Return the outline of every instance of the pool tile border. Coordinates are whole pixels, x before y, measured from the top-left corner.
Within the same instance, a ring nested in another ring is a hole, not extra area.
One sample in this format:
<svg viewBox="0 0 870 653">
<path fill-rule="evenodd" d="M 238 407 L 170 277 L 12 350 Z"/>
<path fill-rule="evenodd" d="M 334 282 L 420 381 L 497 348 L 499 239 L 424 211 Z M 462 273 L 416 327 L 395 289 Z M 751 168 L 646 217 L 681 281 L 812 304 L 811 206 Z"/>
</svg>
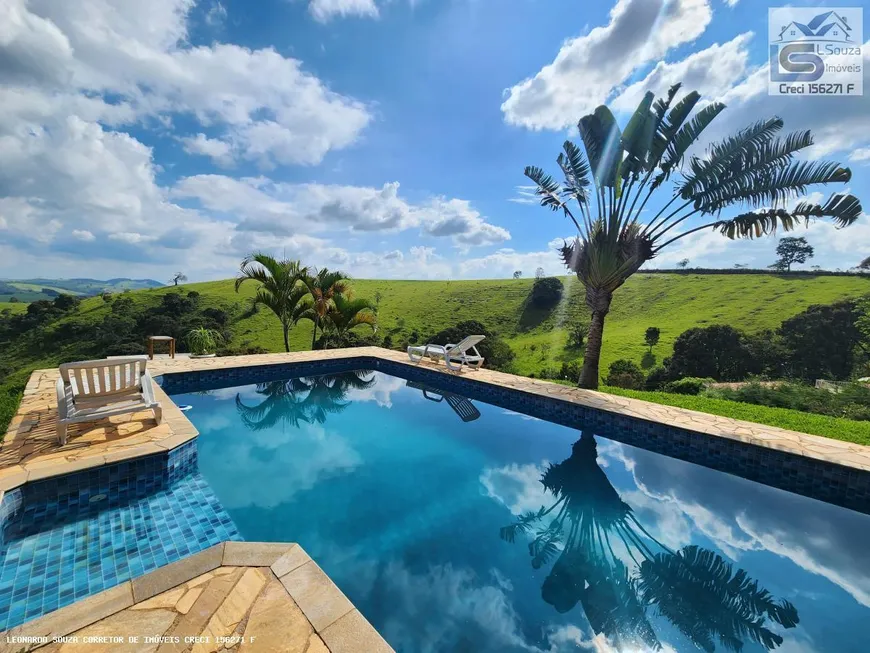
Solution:
<svg viewBox="0 0 870 653">
<path fill-rule="evenodd" d="M 331 653 L 357 653 L 363 641 L 366 653 L 395 653 L 389 645 L 299 545 L 294 543 L 231 542 L 227 541 L 198 553 L 6 631 L 4 642 L 0 643 L 0 652 L 21 650 L 22 644 L 8 642 L 9 638 L 18 636 L 55 638 L 67 636 L 124 610 L 222 567 L 269 568 L 319 636 L 325 643 Z M 318 572 L 307 577 L 298 572 L 309 568 Z"/>
</svg>

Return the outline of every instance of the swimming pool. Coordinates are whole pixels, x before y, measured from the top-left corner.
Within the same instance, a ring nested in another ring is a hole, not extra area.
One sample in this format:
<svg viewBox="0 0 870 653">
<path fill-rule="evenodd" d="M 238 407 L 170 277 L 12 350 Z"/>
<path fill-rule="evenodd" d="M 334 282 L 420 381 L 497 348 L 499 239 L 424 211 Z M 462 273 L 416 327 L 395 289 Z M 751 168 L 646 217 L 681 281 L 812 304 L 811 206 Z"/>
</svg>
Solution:
<svg viewBox="0 0 870 653">
<path fill-rule="evenodd" d="M 512 410 L 377 371 L 355 370 L 323 374 L 291 375 L 277 368 L 260 374 L 238 371 L 222 378 L 167 376 L 163 386 L 176 402 L 193 407 L 185 414 L 201 431 L 197 443 L 200 472 L 245 540 L 299 542 L 398 652 L 487 651 L 651 650 L 722 650 L 742 644 L 743 650 L 866 651 L 870 606 L 870 516 L 627 444 L 642 439 L 635 434 L 589 427 L 572 428 L 529 416 L 519 404 Z"/>
</svg>

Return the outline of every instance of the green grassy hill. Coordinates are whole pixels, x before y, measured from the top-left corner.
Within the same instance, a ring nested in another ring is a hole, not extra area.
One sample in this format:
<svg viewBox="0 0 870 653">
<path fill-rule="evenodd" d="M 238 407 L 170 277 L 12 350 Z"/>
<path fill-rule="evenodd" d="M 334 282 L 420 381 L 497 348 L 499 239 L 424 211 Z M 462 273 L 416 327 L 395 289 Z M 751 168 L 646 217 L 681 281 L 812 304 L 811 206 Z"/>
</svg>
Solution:
<svg viewBox="0 0 870 653">
<path fill-rule="evenodd" d="M 55 279 L 36 278 L 19 280 L 0 280 L 0 302 L 8 302 L 9 298 L 14 296 L 22 302 L 30 302 L 46 299 L 52 299 L 54 295 L 43 292 L 43 289 L 77 296 L 93 296 L 101 294 L 105 290 L 112 292 L 120 292 L 124 290 L 137 290 L 164 286 L 159 282 L 148 279 L 142 279 L 138 280 L 123 278 L 104 280 L 98 280 L 85 278 L 71 279 Z"/>
<path fill-rule="evenodd" d="M 813 304 L 822 304 L 870 293 L 870 280 L 862 277 L 831 277 L 791 278 L 768 275 L 695 275 L 637 274 L 617 292 L 606 325 L 601 371 L 619 357 L 641 362 L 645 352 L 644 333 L 649 325 L 661 328 L 661 341 L 653 351 L 657 363 L 670 354 L 675 337 L 690 327 L 721 323 L 751 332 L 779 326 L 781 322 Z M 397 345 L 416 331 L 420 340 L 462 320 L 478 320 L 504 337 L 517 354 L 516 372 L 522 374 L 538 373 L 543 367 L 559 367 L 563 361 L 581 359 L 583 351 L 566 348 L 569 326 L 578 321 L 588 321 L 581 284 L 573 277 L 565 277 L 565 298 L 555 310 L 545 312 L 527 307 L 526 300 L 534 280 L 416 281 L 354 280 L 355 294 L 372 299 L 380 292 L 379 318 L 381 335 L 390 334 Z M 265 308 L 250 317 L 242 317 L 256 288 L 251 283 L 235 294 L 232 279 L 179 286 L 180 292 L 198 291 L 203 303 L 235 311 L 237 317 L 233 323 L 234 345 L 263 347 L 271 351 L 283 350 L 279 321 Z M 99 297 L 83 300 L 76 318 L 82 321 L 98 321 L 110 310 Z M 312 324 L 305 320 L 291 331 L 291 349 L 310 349 Z M 125 293 L 139 305 L 157 304 L 162 294 L 177 290 L 171 287 Z"/>
<path fill-rule="evenodd" d="M 674 339 L 687 328 L 718 323 L 728 324 L 748 332 L 777 328 L 781 322 L 815 304 L 825 304 L 870 293 L 870 279 L 863 277 L 793 277 L 770 275 L 636 274 L 616 294 L 606 326 L 601 370 L 603 375 L 612 361 L 624 357 L 642 364 L 647 348 L 644 343 L 644 331 L 652 325 L 661 329 L 661 339 L 646 367 L 671 354 Z M 465 320 L 476 320 L 503 337 L 516 354 L 514 372 L 538 375 L 543 368 L 559 368 L 564 361 L 582 360 L 582 350 L 565 347 L 571 325 L 589 323 L 581 285 L 574 277 L 564 277 L 565 295 L 559 306 L 549 312 L 531 308 L 527 301 L 534 280 L 418 281 L 353 280 L 355 295 L 373 300 L 379 295 L 380 337 L 389 335 L 395 348 L 410 339 L 422 342 L 436 332 Z M 106 355 L 94 346 L 96 327 L 110 314 L 112 305 L 99 297 L 88 297 L 40 337 L 20 337 L 0 346 L 0 373 L 7 375 L 3 385 L 11 395 L 0 400 L 0 426 L 10 416 L 30 369 L 55 365 L 59 362 Z M 124 292 L 138 313 L 161 304 L 163 294 L 199 292 L 198 309 L 221 308 L 231 316 L 232 348 L 260 347 L 276 352 L 284 350 L 279 320 L 264 307 L 254 314 L 249 308 L 256 284 L 248 284 L 235 294 L 232 279 Z M 292 350 L 309 349 L 313 325 L 305 320 L 292 330 L 290 340 Z M 782 422 L 783 416 L 769 416 L 758 420 L 838 437 L 836 429 L 814 429 L 801 423 Z M 0 304 L 0 310 L 26 311 L 26 304 Z M 61 342 L 49 334 L 53 332 L 66 334 Z M 870 433 L 861 432 L 862 441 L 870 441 Z"/>
</svg>

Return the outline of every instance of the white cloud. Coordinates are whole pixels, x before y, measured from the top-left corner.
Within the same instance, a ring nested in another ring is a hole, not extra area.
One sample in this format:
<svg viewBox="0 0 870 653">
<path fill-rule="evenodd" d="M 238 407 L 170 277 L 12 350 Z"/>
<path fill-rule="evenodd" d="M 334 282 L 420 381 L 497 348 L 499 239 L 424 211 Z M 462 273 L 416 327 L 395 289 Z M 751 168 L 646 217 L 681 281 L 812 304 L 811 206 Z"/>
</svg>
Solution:
<svg viewBox="0 0 870 653">
<path fill-rule="evenodd" d="M 219 0 L 215 0 L 212 4 L 207 13 L 205 19 L 206 24 L 214 28 L 222 26 L 227 17 L 227 11 L 224 5 Z"/>
<path fill-rule="evenodd" d="M 870 161 L 870 147 L 866 147 L 853 150 L 849 157 L 850 161 L 859 162 Z"/>
<path fill-rule="evenodd" d="M 610 95 L 639 66 L 658 59 L 680 45 L 692 41 L 704 32 L 712 17 L 712 11 L 707 0 L 619 0 L 610 13 L 610 21 L 606 26 L 594 28 L 587 34 L 568 41 L 562 46 L 554 61 L 536 74 L 511 88 L 501 108 L 508 123 L 532 129 L 560 129 L 575 124 L 579 118 L 607 100 Z"/>
<path fill-rule="evenodd" d="M 181 139 L 186 152 L 210 157 L 217 163 L 224 166 L 231 164 L 233 160 L 231 144 L 223 140 L 208 138 L 204 133 L 199 133 L 194 137 L 185 137 Z"/>
<path fill-rule="evenodd" d="M 311 0 L 309 4 L 309 10 L 312 16 L 319 22 L 327 22 L 333 18 L 351 16 L 376 18 L 380 15 L 375 0 Z"/>
<path fill-rule="evenodd" d="M 96 239 L 92 232 L 85 230 L 72 230 L 72 236 L 77 239 L 84 241 L 92 241 Z"/>
<path fill-rule="evenodd" d="M 518 196 L 508 199 L 509 202 L 520 204 L 535 205 L 539 205 L 539 200 L 535 194 L 536 186 L 529 186 L 521 185 L 514 187 Z"/>
<path fill-rule="evenodd" d="M 280 236 L 303 233 L 318 233 L 344 229 L 357 233 L 380 232 L 399 232 L 418 227 L 422 233 L 437 238 L 448 238 L 460 248 L 495 244 L 511 238 L 507 230 L 489 223 L 466 200 L 435 198 L 419 204 L 413 204 L 399 196 L 399 182 L 386 183 L 380 188 L 317 184 L 298 184 L 276 183 L 263 177 L 236 179 L 220 175 L 199 175 L 181 179 L 172 191 L 174 197 L 196 199 L 205 209 L 235 215 L 240 220 L 236 231 L 262 233 Z"/>
<path fill-rule="evenodd" d="M 628 86 L 610 105 L 613 110 L 633 111 L 647 91 L 652 91 L 657 97 L 662 95 L 673 85 L 679 82 L 683 82 L 683 90 L 694 90 L 699 92 L 702 97 L 719 97 L 731 89 L 734 84 L 743 79 L 747 71 L 749 54 L 748 45 L 753 35 L 750 31 L 742 34 L 723 44 L 715 44 L 703 50 L 696 52 L 681 60 L 673 63 L 658 62 L 644 79 Z"/>
</svg>

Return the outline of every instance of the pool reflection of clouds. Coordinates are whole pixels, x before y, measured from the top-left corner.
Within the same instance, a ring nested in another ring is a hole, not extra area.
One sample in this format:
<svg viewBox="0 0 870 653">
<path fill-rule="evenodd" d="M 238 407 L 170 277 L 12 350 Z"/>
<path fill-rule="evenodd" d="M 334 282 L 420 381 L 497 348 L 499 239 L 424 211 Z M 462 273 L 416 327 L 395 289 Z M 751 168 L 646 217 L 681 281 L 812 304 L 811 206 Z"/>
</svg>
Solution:
<svg viewBox="0 0 870 653">
<path fill-rule="evenodd" d="M 348 390 L 346 396 L 347 400 L 357 402 L 363 402 L 374 401 L 379 407 L 391 408 L 393 404 L 392 399 L 392 394 L 398 392 L 406 386 L 406 382 L 404 379 L 387 375 L 377 372 L 373 372 L 376 382 L 371 388 L 361 389 L 352 388 Z"/>
<path fill-rule="evenodd" d="M 265 431 L 244 431 L 244 441 L 222 440 L 231 444 L 223 444 L 219 453 L 201 452 L 200 456 L 208 456 L 208 481 L 218 490 L 223 504 L 230 510 L 253 506 L 271 508 L 289 501 L 298 493 L 312 488 L 324 480 L 351 471 L 363 463 L 361 456 L 344 437 L 317 425 L 304 425 L 300 428 L 290 427 Z M 201 449 L 209 447 L 210 437 L 199 443 Z"/>
<path fill-rule="evenodd" d="M 870 549 L 865 545 L 870 539 L 870 516 L 757 484 L 735 477 L 617 443 L 602 440 L 600 450 L 609 458 L 622 463 L 631 474 L 638 491 L 653 501 L 665 503 L 684 514 L 697 531 L 712 540 L 730 557 L 738 560 L 742 552 L 763 550 L 789 560 L 806 571 L 825 578 L 847 592 L 861 605 L 870 608 Z"/>
</svg>

